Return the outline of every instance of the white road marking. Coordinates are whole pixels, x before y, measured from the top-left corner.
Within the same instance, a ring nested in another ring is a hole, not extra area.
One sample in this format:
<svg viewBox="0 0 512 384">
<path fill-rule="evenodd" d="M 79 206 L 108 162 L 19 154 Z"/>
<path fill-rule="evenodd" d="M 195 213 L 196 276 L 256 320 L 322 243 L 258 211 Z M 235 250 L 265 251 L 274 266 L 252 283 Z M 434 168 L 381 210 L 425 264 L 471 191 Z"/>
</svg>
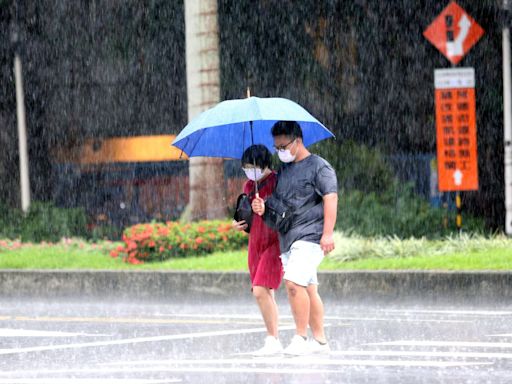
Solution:
<svg viewBox="0 0 512 384">
<path fill-rule="evenodd" d="M 340 355 L 341 356 L 411 356 L 434 357 L 461 358 L 476 358 L 499 359 L 512 359 L 512 353 L 481 352 L 457 352 L 453 351 L 447 352 L 414 351 L 384 351 L 380 350 L 358 351 L 349 350 L 345 351 L 331 351 L 332 356 Z"/>
<path fill-rule="evenodd" d="M 486 336 L 493 337 L 512 337 L 512 333 L 508 333 L 510 334 L 496 334 L 488 335 Z"/>
<path fill-rule="evenodd" d="M 104 366 L 127 365 L 133 367 L 137 365 L 148 367 L 150 365 L 155 365 L 157 369 L 168 367 L 171 365 L 179 366 L 184 365 L 189 365 L 193 367 L 209 365 L 238 365 L 242 366 L 246 365 L 253 366 L 259 365 L 282 366 L 292 365 L 309 366 L 328 366 L 351 365 L 372 366 L 376 365 L 393 366 L 427 366 L 431 367 L 435 366 L 442 367 L 456 366 L 487 365 L 491 363 L 485 362 L 443 361 L 423 360 L 378 360 L 348 359 L 337 359 L 308 355 L 310 356 L 290 357 L 276 357 L 260 358 L 222 359 L 195 359 L 173 360 L 154 360 L 105 363 Z"/>
<path fill-rule="evenodd" d="M 425 360 L 394 360 L 332 359 L 327 358 L 317 359 L 307 356 L 302 358 L 288 358 L 278 359 L 274 358 L 240 359 L 211 359 L 155 361 L 119 362 L 116 366 L 112 366 L 116 363 L 104 364 L 96 368 L 84 368 L 52 370 L 44 370 L 23 372 L 23 374 L 37 375 L 39 377 L 47 375 L 64 374 L 72 375 L 94 373 L 111 374 L 120 373 L 174 372 L 241 373 L 270 373 L 295 374 L 339 373 L 342 366 L 372 366 L 395 367 L 463 367 L 492 365 L 492 362 L 439 361 Z M 11 377 L 19 372 L 5 372 L 0 374 L 4 377 Z"/>
<path fill-rule="evenodd" d="M 327 320 L 353 321 L 373 321 L 396 322 L 423 322 L 446 323 L 471 323 L 474 321 L 464 320 L 460 320 L 440 319 L 436 318 L 430 319 L 422 319 L 413 317 L 409 318 L 384 317 L 352 317 L 344 316 L 342 317 L 328 316 L 323 317 Z"/>
<path fill-rule="evenodd" d="M 391 309 L 387 309 L 386 312 L 401 313 L 415 313 L 438 314 L 443 314 L 466 315 L 471 315 L 494 316 L 508 316 L 512 315 L 512 311 L 503 311 L 481 310 L 438 310 L 416 309 L 409 309 L 403 310 L 397 309 L 395 310 Z"/>
<path fill-rule="evenodd" d="M 0 337 L 65 337 L 88 336 L 108 336 L 110 335 L 98 334 L 76 333 L 53 331 L 32 330 L 18 329 L 0 328 Z"/>
<path fill-rule="evenodd" d="M 204 319 L 206 316 L 207 318 L 224 319 L 228 320 L 235 319 L 255 319 L 260 320 L 262 317 L 258 314 L 171 314 L 161 313 L 157 316 L 173 317 L 180 318 L 199 318 Z M 288 316 L 280 316 L 280 320 L 288 318 L 288 319 L 292 319 L 292 316 Z"/>
<path fill-rule="evenodd" d="M 354 321 L 395 321 L 420 322 L 434 322 L 438 323 L 442 322 L 451 323 L 470 323 L 473 321 L 465 320 L 457 320 L 433 318 L 429 319 L 420 319 L 411 315 L 407 318 L 385 317 L 370 317 L 348 316 L 324 316 L 324 320 Z M 234 319 L 257 320 L 261 320 L 261 315 L 253 314 L 208 314 L 206 317 L 213 319 L 224 319 L 229 320 Z M 199 314 L 158 314 L 161 316 L 190 319 L 197 318 L 205 319 L 205 315 Z M 289 315 L 280 315 L 280 321 L 288 320 L 293 322 L 293 316 Z"/>
<path fill-rule="evenodd" d="M 22 316 L 8 317 L 7 320 L 11 320 L 23 322 L 43 322 L 54 323 L 58 322 L 67 323 L 75 322 L 80 323 L 117 323 L 150 324 L 188 324 L 192 323 L 205 324 L 225 324 L 227 320 L 222 321 L 218 320 L 205 319 L 204 316 L 199 320 L 195 320 L 187 319 L 189 320 L 176 319 L 148 318 L 126 317 L 127 318 L 119 317 L 56 317 L 40 316 L 34 317 Z M 256 322 L 250 322 L 250 324 L 254 324 Z"/>
<path fill-rule="evenodd" d="M 68 378 L 39 378 L 1 379 L 0 377 L 0 384 L 64 384 L 68 384 L 71 382 L 74 384 L 117 384 L 115 383 L 124 384 L 159 384 L 178 383 L 183 381 L 179 379 L 154 380 L 150 379 L 116 379 L 110 378 L 106 379 L 98 378 L 72 378 L 72 381 Z"/>
<path fill-rule="evenodd" d="M 512 343 L 500 342 L 501 343 L 485 342 L 474 342 L 452 341 L 435 341 L 413 340 L 405 340 L 401 341 L 382 342 L 374 343 L 366 343 L 363 345 L 381 345 L 408 346 L 433 346 L 460 347 L 472 347 L 495 348 L 512 348 Z"/>
<path fill-rule="evenodd" d="M 237 329 L 231 330 L 191 333 L 179 334 L 175 335 L 157 336 L 113 340 L 82 343 L 77 343 L 54 345 L 29 347 L 6 349 L 0 349 L 0 355 L 5 355 L 21 353 L 46 351 L 53 350 L 72 349 L 92 347 L 131 344 L 149 342 L 155 342 L 173 340 L 219 336 L 242 334 L 266 332 L 266 328 L 261 327 L 262 328 Z M 281 330 L 288 330 L 295 329 L 295 326 L 290 326 L 286 327 L 281 327 Z"/>
</svg>

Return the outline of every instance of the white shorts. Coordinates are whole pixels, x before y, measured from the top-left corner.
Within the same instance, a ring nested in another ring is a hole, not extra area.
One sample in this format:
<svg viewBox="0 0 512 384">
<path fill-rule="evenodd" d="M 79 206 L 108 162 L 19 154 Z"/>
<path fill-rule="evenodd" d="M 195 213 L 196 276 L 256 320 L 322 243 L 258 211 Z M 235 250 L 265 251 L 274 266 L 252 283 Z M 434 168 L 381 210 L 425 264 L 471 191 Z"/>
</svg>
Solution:
<svg viewBox="0 0 512 384">
<path fill-rule="evenodd" d="M 319 244 L 300 240 L 293 243 L 289 251 L 280 255 L 284 271 L 283 279 L 305 287 L 311 284 L 318 285 L 317 269 L 324 257 L 324 253 Z"/>
</svg>

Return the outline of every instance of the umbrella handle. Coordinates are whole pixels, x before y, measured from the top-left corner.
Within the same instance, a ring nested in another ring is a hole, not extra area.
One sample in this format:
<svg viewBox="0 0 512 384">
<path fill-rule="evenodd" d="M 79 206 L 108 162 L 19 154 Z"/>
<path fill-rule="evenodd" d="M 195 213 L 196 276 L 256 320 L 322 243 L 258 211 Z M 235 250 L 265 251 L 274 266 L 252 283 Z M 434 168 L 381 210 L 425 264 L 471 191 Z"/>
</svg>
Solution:
<svg viewBox="0 0 512 384">
<path fill-rule="evenodd" d="M 255 193 L 259 198 L 258 189 L 258 181 L 256 179 L 256 166 L 255 159 L 253 159 L 253 162 L 255 178 L 254 182 L 255 188 Z M 252 132 L 252 121 L 251 123 L 251 134 Z"/>
</svg>

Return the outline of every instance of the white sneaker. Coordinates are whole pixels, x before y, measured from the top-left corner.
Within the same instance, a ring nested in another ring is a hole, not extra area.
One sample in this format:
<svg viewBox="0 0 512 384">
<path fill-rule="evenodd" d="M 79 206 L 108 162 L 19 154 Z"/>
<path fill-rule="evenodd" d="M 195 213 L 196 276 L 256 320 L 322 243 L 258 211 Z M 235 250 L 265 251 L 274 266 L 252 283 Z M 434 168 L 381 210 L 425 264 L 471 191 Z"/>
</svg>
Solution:
<svg viewBox="0 0 512 384">
<path fill-rule="evenodd" d="M 298 356 L 305 355 L 311 353 L 310 351 L 309 344 L 303 337 L 299 335 L 295 335 L 292 339 L 290 344 L 288 346 L 284 351 L 285 354 Z"/>
<path fill-rule="evenodd" d="M 311 340 L 310 338 L 308 342 L 309 346 L 309 352 L 313 354 L 326 354 L 330 353 L 331 350 L 328 343 L 324 344 L 320 344 L 318 341 L 313 338 Z"/>
<path fill-rule="evenodd" d="M 264 346 L 260 349 L 252 353 L 254 357 L 255 356 L 268 356 L 282 353 L 283 352 L 283 348 L 281 343 L 278 339 L 273 336 L 268 335 L 265 339 Z"/>
</svg>

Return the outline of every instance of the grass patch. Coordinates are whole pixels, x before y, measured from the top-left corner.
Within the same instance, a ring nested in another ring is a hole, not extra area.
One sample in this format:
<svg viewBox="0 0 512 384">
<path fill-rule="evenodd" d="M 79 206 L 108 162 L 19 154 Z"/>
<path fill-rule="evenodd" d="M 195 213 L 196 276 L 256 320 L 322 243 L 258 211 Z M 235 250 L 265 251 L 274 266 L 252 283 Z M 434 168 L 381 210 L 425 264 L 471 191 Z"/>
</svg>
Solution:
<svg viewBox="0 0 512 384">
<path fill-rule="evenodd" d="M 169 259 L 163 262 L 157 262 L 133 265 L 122 262 L 120 258 L 113 258 L 109 256 L 108 251 L 72 248 L 59 245 L 49 246 L 40 246 L 34 245 L 0 252 L 0 269 L 98 269 L 117 270 L 121 269 L 136 270 L 195 270 L 218 271 L 242 271 L 247 269 L 246 251 L 235 251 L 220 253 L 215 253 L 205 256 Z"/>
<path fill-rule="evenodd" d="M 331 258 L 324 260 L 323 267 L 324 270 L 512 270 L 512 249 L 497 248 L 491 249 L 438 255 L 428 255 L 405 257 L 371 258 L 342 262 L 336 261 Z"/>
<path fill-rule="evenodd" d="M 337 233 L 335 237 L 336 249 L 320 264 L 320 270 L 328 271 L 343 270 L 411 269 L 418 270 L 512 270 L 512 240 L 503 235 L 488 237 L 464 235 L 439 240 L 384 238 L 365 238 Z M 210 271 L 247 271 L 247 250 L 219 252 L 203 256 L 169 259 L 162 262 L 154 262 L 137 265 L 123 263 L 121 259 L 110 257 L 109 252 L 117 247 L 117 243 L 92 244 L 79 240 L 70 240 L 55 244 L 33 244 L 25 245 L 15 242 L 8 243 L 0 241 L 0 269 L 95 269 L 118 270 L 187 270 Z"/>
<path fill-rule="evenodd" d="M 94 251 L 76 248 L 70 248 L 59 245 L 49 246 L 44 247 L 35 245 L 12 250 L 0 252 L 0 268 L 3 269 L 117 269 L 121 268 L 125 265 L 121 260 L 111 258 L 105 251 L 98 250 Z"/>
<path fill-rule="evenodd" d="M 339 231 L 335 236 L 336 249 L 330 255 L 332 259 L 342 262 L 377 258 L 398 258 L 422 256 L 453 255 L 459 253 L 467 254 L 477 251 L 483 251 L 493 249 L 503 249 L 512 248 L 512 240 L 504 235 L 500 234 L 488 237 L 480 235 L 463 234 L 436 240 L 429 240 L 425 238 L 414 238 L 402 239 L 395 237 L 364 237 L 356 235 L 347 235 Z"/>
<path fill-rule="evenodd" d="M 220 252 L 202 256 L 169 259 L 163 262 L 153 263 L 146 263 L 139 266 L 139 268 L 131 268 L 133 269 L 156 270 L 190 270 L 213 271 L 243 271 L 247 270 L 247 252 L 242 250 L 243 251 L 238 251 Z"/>
</svg>

